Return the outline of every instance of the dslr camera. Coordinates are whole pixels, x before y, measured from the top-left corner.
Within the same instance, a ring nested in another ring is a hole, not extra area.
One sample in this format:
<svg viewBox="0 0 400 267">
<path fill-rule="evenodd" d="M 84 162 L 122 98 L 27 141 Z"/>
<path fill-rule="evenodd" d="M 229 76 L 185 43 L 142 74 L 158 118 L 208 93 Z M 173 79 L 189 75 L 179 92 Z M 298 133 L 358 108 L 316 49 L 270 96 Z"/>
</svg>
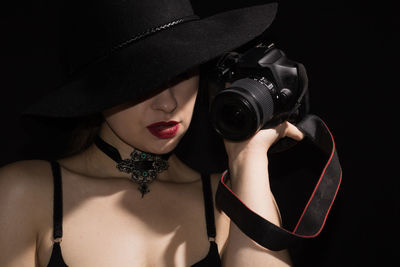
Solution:
<svg viewBox="0 0 400 267">
<path fill-rule="evenodd" d="M 308 113 L 307 76 L 303 65 L 287 58 L 285 54 L 273 44 L 267 45 L 262 43 L 241 54 L 236 52 L 229 52 L 222 56 L 216 65 L 216 77 L 218 90 L 212 101 L 210 108 L 211 120 L 214 128 L 223 138 L 234 141 L 239 141 L 248 139 L 261 129 L 271 128 L 286 120 L 293 122 L 298 121 Z"/>
</svg>

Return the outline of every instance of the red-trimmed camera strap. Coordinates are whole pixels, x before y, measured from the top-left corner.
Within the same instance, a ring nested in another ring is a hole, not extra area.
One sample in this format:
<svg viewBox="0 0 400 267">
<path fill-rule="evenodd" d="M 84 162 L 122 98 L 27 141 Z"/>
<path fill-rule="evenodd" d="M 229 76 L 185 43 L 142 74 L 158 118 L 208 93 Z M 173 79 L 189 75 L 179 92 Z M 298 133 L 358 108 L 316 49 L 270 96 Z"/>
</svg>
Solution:
<svg viewBox="0 0 400 267">
<path fill-rule="evenodd" d="M 329 155 L 329 159 L 326 164 L 310 198 L 294 230 L 290 231 L 279 227 L 258 215 L 246 206 L 231 190 L 226 184 L 226 180 L 230 178 L 227 171 L 221 178 L 216 195 L 216 203 L 241 230 L 245 234 L 260 245 L 268 249 L 277 251 L 290 247 L 300 240 L 317 236 L 321 231 L 324 225 L 329 212 L 334 201 L 340 185 L 342 176 L 342 172 L 335 146 L 334 138 L 325 123 L 318 117 L 314 115 L 309 115 L 296 125 L 316 146 Z"/>
</svg>

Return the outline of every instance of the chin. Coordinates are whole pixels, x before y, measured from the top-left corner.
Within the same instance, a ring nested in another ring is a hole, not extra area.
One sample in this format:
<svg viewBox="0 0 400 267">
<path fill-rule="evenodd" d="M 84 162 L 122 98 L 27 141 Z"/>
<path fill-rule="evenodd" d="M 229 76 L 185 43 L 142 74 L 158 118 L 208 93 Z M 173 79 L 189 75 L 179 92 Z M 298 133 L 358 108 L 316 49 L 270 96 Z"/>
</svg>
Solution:
<svg viewBox="0 0 400 267">
<path fill-rule="evenodd" d="M 177 135 L 171 138 L 164 139 L 155 137 L 153 135 L 149 135 L 147 138 L 145 147 L 141 150 L 146 151 L 155 154 L 165 154 L 169 153 L 175 149 L 183 137 L 186 132 L 187 131 L 180 131 Z"/>
<path fill-rule="evenodd" d="M 169 153 L 174 150 L 177 146 L 181 138 L 173 137 L 175 138 L 167 139 L 160 139 L 156 141 L 152 141 L 148 144 L 152 144 L 144 150 L 146 151 L 155 154 L 165 154 Z"/>
</svg>

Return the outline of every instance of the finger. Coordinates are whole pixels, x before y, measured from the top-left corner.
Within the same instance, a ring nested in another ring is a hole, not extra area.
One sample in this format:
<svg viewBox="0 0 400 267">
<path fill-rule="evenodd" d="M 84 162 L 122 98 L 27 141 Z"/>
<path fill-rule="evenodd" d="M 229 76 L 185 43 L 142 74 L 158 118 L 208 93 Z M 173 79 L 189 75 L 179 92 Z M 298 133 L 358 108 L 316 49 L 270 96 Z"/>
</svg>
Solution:
<svg viewBox="0 0 400 267">
<path fill-rule="evenodd" d="M 285 136 L 286 136 L 295 140 L 298 141 L 302 140 L 304 137 L 304 133 L 299 130 L 296 126 L 288 122 L 287 121 L 286 127 L 286 131 Z"/>
</svg>

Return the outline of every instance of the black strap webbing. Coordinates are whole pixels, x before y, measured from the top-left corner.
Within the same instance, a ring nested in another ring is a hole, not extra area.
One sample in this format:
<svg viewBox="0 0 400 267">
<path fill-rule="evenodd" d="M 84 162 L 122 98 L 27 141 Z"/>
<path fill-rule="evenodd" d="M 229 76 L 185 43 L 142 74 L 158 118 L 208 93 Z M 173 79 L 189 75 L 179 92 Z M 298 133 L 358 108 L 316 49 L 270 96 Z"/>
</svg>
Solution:
<svg viewBox="0 0 400 267">
<path fill-rule="evenodd" d="M 290 231 L 277 226 L 250 210 L 230 189 L 226 184 L 226 180 L 229 179 L 229 173 L 225 173 L 220 180 L 216 195 L 216 203 L 241 230 L 245 234 L 260 245 L 268 249 L 277 251 L 290 247 L 302 239 L 315 237 L 321 232 L 328 214 L 333 203 L 340 185 L 342 176 L 342 172 L 333 137 L 325 123 L 318 117 L 314 115 L 309 115 L 296 125 L 317 147 L 329 155 L 329 159 L 326 164 L 310 198 L 294 230 Z"/>
</svg>

